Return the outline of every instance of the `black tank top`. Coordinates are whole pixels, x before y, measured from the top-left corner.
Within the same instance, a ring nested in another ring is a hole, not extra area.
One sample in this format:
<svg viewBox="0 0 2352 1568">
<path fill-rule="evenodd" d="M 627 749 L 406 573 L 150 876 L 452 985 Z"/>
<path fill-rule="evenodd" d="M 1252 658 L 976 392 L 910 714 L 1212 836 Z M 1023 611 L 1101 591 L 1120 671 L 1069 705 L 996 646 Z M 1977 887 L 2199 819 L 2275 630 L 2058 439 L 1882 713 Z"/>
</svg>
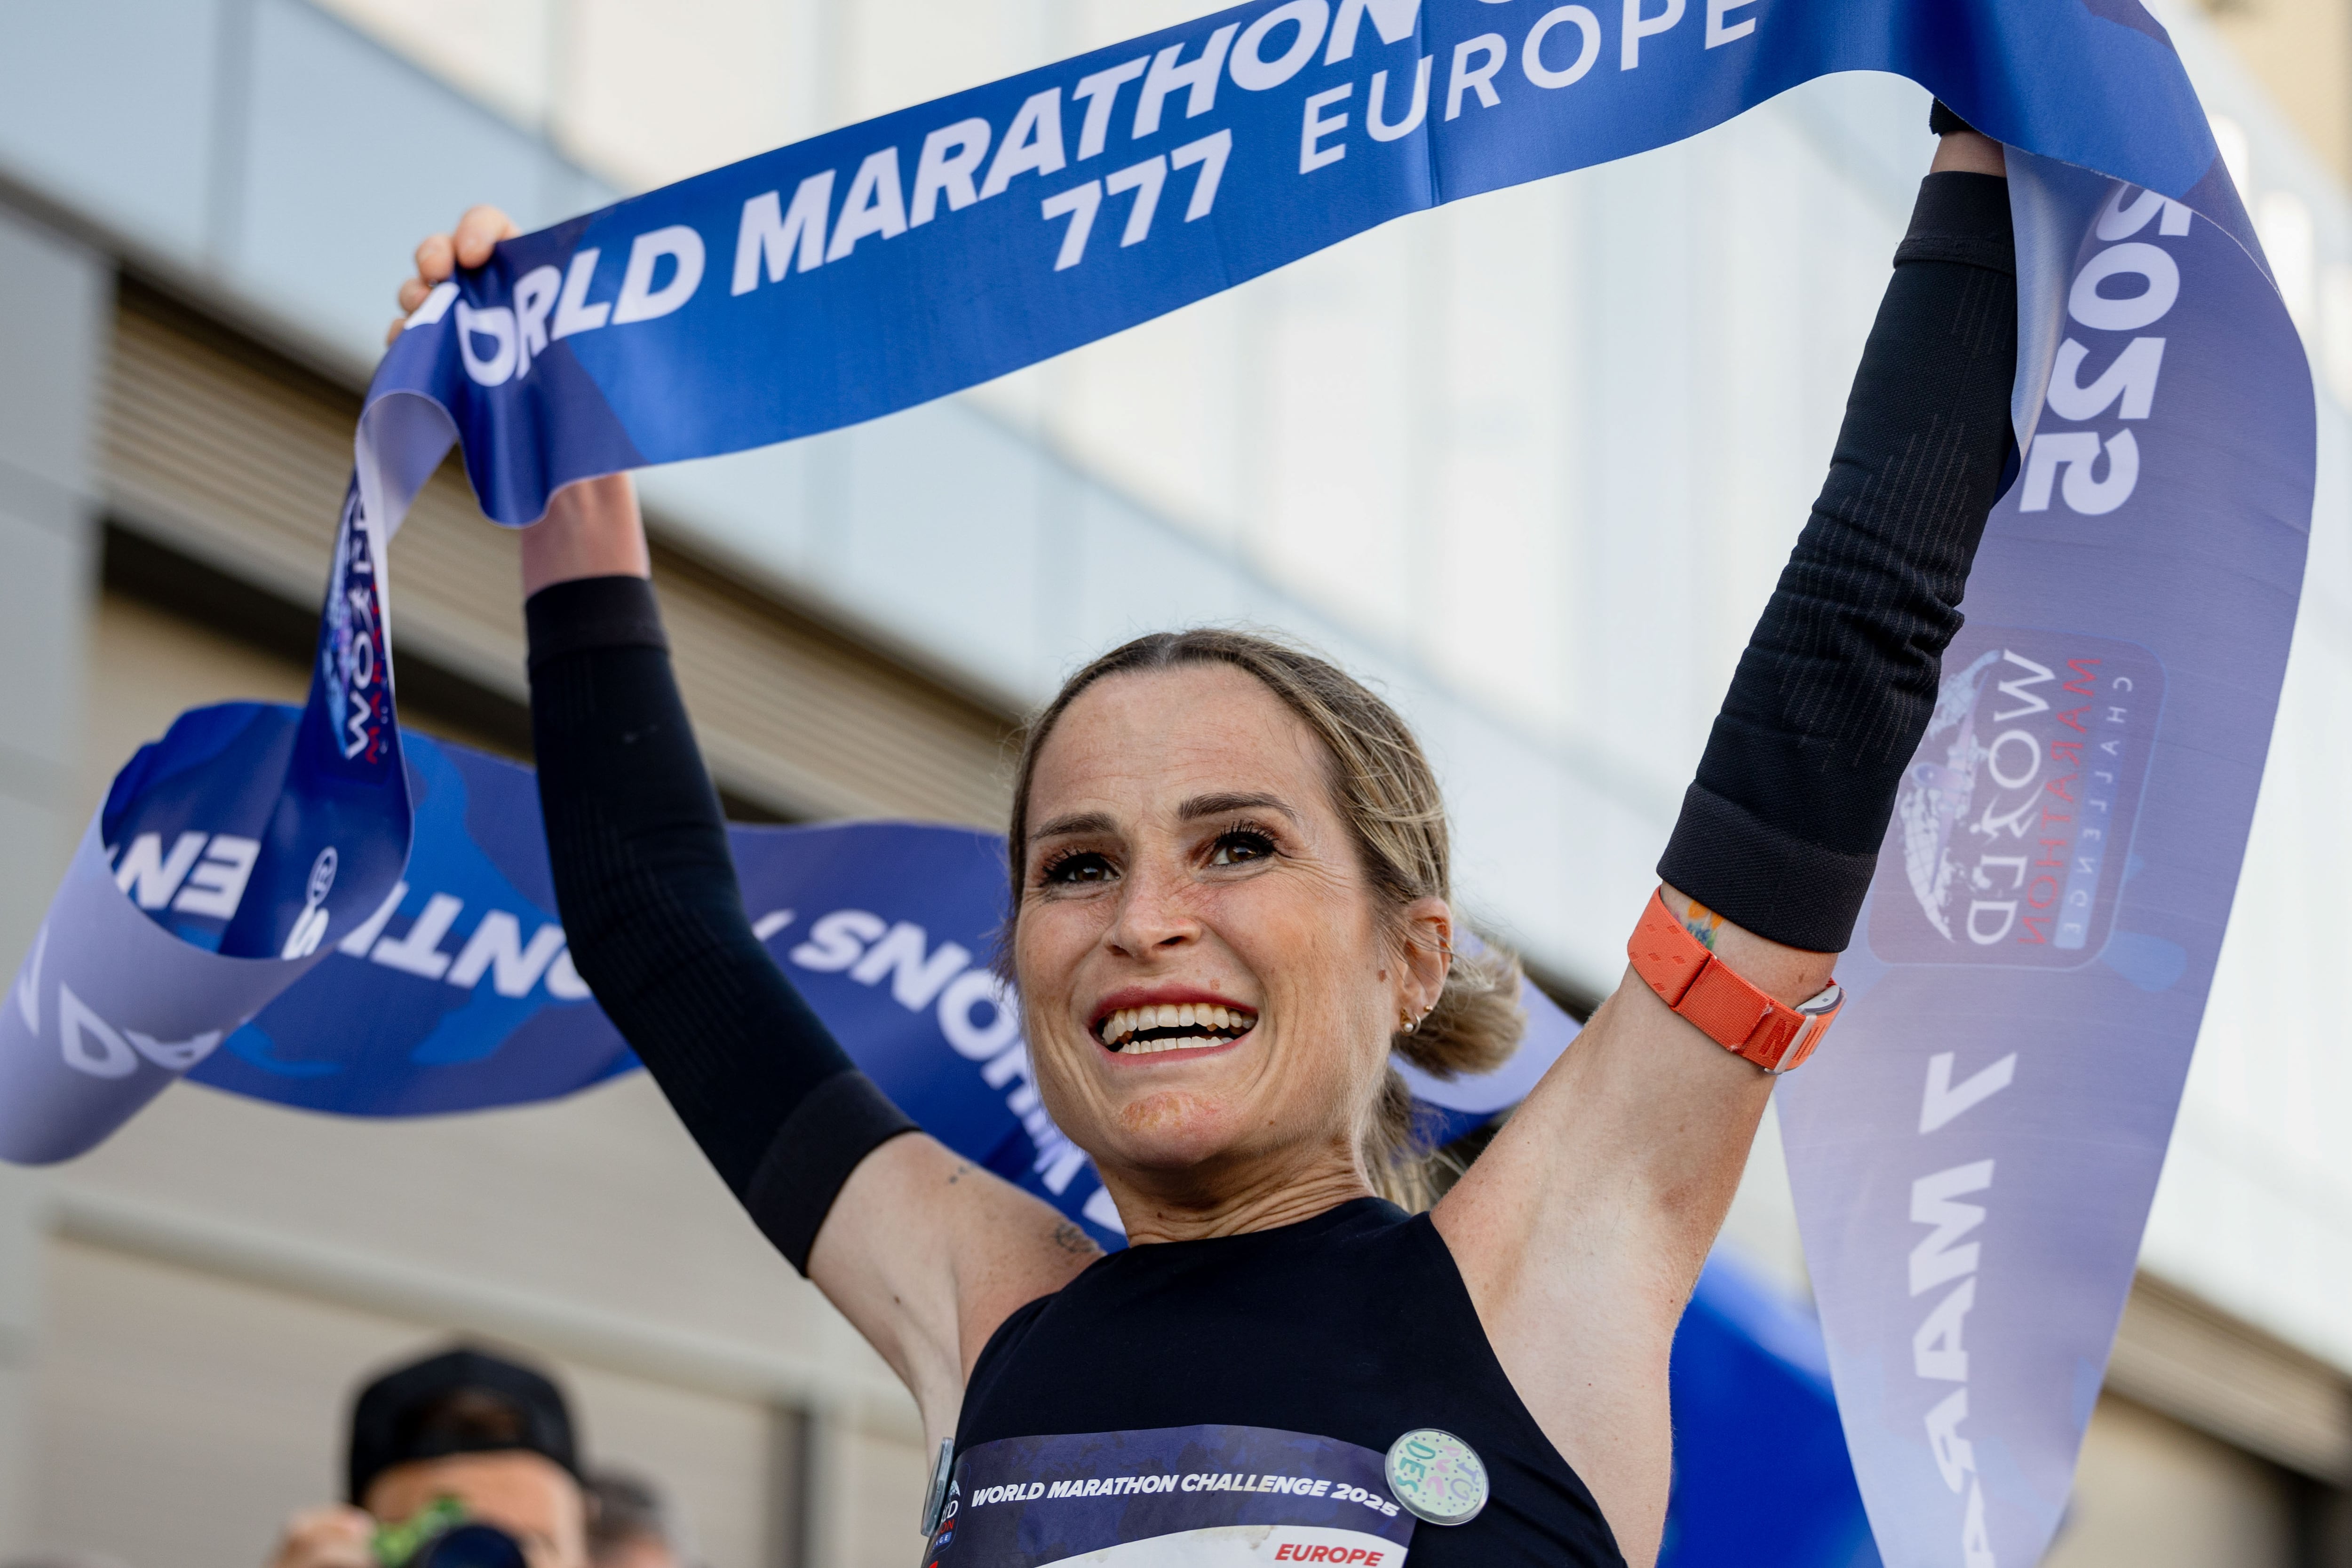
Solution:
<svg viewBox="0 0 2352 1568">
<path fill-rule="evenodd" d="M 1314 1434 L 1383 1454 L 1402 1433 L 1437 1427 L 1469 1442 L 1486 1465 L 1492 1492 L 1482 1512 L 1465 1526 L 1417 1525 L 1411 1539 L 1410 1568 L 1617 1565 L 1624 1562 L 1590 1492 L 1538 1427 L 1495 1357 L 1452 1256 L 1429 1218 L 1367 1197 L 1291 1226 L 1228 1238 L 1134 1247 L 1100 1260 L 1062 1290 L 1017 1309 L 992 1335 L 977 1362 L 962 1404 L 955 1450 L 1009 1438 L 1226 1425 Z"/>
</svg>

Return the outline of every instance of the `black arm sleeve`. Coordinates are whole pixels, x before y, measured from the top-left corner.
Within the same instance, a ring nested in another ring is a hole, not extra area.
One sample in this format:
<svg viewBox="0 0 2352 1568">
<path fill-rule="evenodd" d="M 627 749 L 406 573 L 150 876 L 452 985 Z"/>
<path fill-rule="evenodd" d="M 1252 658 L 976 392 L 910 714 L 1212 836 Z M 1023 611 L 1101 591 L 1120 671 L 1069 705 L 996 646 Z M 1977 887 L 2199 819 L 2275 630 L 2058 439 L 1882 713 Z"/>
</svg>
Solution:
<svg viewBox="0 0 2352 1568">
<path fill-rule="evenodd" d="M 539 784 L 559 908 L 575 966 L 607 1015 L 643 1060 L 701 1148 L 768 1237 L 803 1274 L 817 1229 L 844 1182 L 867 1152 L 912 1125 L 850 1061 L 754 936 L 744 910 L 718 800 L 702 764 L 677 686 L 652 586 L 638 577 L 605 577 L 552 584 L 527 601 L 532 713 Z"/>
<path fill-rule="evenodd" d="M 1902 778 L 1935 706 L 1943 652 L 1963 622 L 1958 604 L 2013 444 L 2009 410 L 2017 335 L 2013 244 L 2005 179 L 1947 172 L 1926 179 L 1850 396 L 1828 480 L 1739 664 L 1659 868 L 1660 877 L 1727 917 L 1778 943 L 1817 952 L 1843 951 L 1850 939 Z"/>
</svg>

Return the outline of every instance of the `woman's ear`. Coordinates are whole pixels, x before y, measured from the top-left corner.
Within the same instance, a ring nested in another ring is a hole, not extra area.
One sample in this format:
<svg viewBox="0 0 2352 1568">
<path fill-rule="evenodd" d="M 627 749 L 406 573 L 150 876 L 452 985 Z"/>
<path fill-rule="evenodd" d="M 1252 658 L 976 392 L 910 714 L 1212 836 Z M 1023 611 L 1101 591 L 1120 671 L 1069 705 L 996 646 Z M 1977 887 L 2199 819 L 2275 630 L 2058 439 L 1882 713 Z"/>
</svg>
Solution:
<svg viewBox="0 0 2352 1568">
<path fill-rule="evenodd" d="M 1408 904 L 1404 910 L 1402 951 L 1401 956 L 1401 1007 L 1406 1017 L 1417 1020 L 1435 1007 L 1450 972 L 1454 948 L 1454 920 L 1446 900 L 1425 896 Z"/>
</svg>

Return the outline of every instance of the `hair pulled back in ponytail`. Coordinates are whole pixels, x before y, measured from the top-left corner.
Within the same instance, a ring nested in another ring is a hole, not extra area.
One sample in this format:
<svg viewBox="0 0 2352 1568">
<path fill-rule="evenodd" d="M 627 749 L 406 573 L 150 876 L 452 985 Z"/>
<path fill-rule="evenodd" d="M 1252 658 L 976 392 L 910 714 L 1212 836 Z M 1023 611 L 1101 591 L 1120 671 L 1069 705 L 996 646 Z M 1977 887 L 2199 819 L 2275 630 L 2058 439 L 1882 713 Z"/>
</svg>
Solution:
<svg viewBox="0 0 2352 1568">
<path fill-rule="evenodd" d="M 1334 804 L 1352 832 L 1375 895 L 1396 915 L 1424 896 L 1451 900 L 1449 831 L 1438 782 L 1415 737 L 1389 704 L 1327 660 L 1265 636 L 1219 627 L 1142 636 L 1109 652 L 1073 675 L 1024 732 L 1009 831 L 1013 920 L 1018 922 L 1026 853 L 1030 788 L 1039 752 L 1066 708 L 1085 690 L 1107 677 L 1202 664 L 1227 664 L 1255 678 L 1319 737 L 1331 759 Z M 1395 1033 L 1392 1054 L 1441 1079 L 1487 1072 L 1509 1058 L 1525 1030 L 1517 959 L 1495 948 L 1454 952 L 1439 1000 L 1412 1033 Z M 1428 1139 L 1416 1123 L 1412 1095 L 1392 1063 L 1360 1134 L 1366 1168 L 1377 1191 L 1409 1208 L 1426 1207 L 1433 1193 Z"/>
</svg>

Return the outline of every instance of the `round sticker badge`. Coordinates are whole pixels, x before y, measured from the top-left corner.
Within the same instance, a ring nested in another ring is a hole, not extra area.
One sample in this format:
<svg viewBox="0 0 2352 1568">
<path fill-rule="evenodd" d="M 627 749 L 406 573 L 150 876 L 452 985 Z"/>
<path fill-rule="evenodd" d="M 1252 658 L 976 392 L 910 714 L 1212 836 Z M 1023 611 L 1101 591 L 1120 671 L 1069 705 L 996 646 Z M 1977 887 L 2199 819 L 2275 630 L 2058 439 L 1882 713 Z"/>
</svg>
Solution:
<svg viewBox="0 0 2352 1568">
<path fill-rule="evenodd" d="M 1386 1483 L 1398 1502 L 1416 1518 L 1442 1526 L 1466 1524 L 1481 1511 L 1491 1493 L 1486 1470 L 1473 1448 L 1455 1435 L 1434 1427 L 1408 1431 L 1395 1440 L 1385 1456 Z"/>
</svg>

